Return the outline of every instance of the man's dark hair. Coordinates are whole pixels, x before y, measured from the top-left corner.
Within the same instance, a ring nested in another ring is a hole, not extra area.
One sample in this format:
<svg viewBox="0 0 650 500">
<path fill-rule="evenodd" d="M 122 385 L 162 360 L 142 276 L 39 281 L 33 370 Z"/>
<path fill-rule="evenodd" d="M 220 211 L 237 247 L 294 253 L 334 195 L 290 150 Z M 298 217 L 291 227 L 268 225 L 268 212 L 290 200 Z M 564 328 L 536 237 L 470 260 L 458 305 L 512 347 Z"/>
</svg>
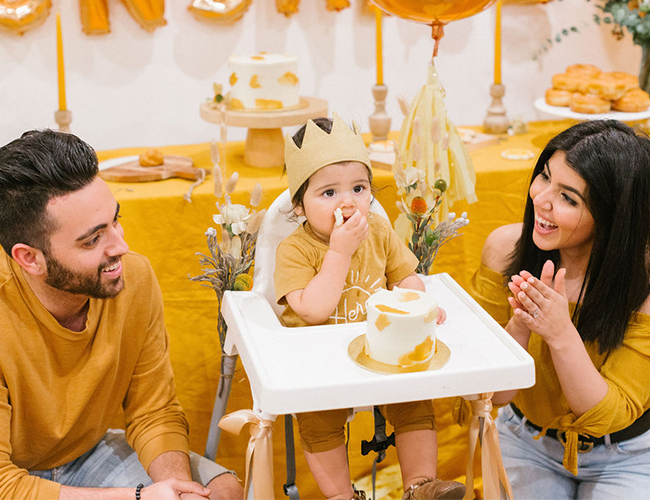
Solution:
<svg viewBox="0 0 650 500">
<path fill-rule="evenodd" d="M 0 148 L 0 244 L 10 256 L 14 244 L 23 243 L 43 251 L 49 251 L 49 235 L 56 229 L 54 221 L 49 218 L 46 210 L 48 202 L 52 199 L 78 190 L 92 182 L 98 171 L 98 163 L 95 151 L 86 143 L 72 134 L 46 129 L 25 132 L 21 137 Z"/>
</svg>

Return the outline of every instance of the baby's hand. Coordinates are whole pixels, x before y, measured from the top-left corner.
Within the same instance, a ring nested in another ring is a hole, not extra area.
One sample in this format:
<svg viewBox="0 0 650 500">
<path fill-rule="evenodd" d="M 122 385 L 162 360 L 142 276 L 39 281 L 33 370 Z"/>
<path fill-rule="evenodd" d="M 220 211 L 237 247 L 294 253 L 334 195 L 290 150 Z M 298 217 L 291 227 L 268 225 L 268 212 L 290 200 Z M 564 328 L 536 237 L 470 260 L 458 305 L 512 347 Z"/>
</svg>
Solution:
<svg viewBox="0 0 650 500">
<path fill-rule="evenodd" d="M 340 226 L 334 227 L 330 236 L 330 249 L 341 254 L 351 256 L 355 253 L 362 241 L 367 237 L 369 230 L 368 222 L 358 208 L 351 217 Z"/>
<path fill-rule="evenodd" d="M 438 308 L 438 316 L 436 322 L 436 324 L 440 325 L 441 324 L 445 321 L 447 316 L 445 311 L 443 308 L 439 307 Z"/>
</svg>

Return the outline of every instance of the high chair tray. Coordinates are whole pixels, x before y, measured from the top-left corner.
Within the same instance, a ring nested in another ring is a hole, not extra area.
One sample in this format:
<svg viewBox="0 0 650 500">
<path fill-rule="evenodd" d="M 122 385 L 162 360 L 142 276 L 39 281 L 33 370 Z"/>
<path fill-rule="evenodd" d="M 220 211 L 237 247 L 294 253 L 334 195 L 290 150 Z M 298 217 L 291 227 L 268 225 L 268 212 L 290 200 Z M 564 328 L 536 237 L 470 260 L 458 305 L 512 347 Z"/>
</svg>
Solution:
<svg viewBox="0 0 650 500">
<path fill-rule="evenodd" d="M 290 328 L 283 327 L 264 296 L 256 292 L 225 292 L 222 311 L 228 326 L 225 348 L 227 354 L 239 354 L 251 385 L 255 409 L 269 415 L 277 415 L 340 408 L 356 408 L 382 404 L 430 399 L 530 387 L 535 383 L 534 363 L 530 355 L 473 300 L 447 273 L 423 277 L 428 292 L 433 293 L 439 305 L 447 311 L 447 321 L 437 327 L 437 337 L 450 348 L 449 361 L 440 370 L 393 374 L 375 373 L 357 365 L 348 355 L 348 345 L 356 337 L 365 333 L 366 322 L 346 324 Z"/>
</svg>

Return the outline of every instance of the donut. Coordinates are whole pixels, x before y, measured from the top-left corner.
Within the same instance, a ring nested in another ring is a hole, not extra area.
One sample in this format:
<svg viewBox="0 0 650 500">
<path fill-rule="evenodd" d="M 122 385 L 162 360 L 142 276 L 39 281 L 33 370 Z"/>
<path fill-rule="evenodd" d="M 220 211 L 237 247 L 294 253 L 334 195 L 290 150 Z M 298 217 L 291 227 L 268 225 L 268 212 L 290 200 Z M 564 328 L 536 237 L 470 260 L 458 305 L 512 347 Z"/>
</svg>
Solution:
<svg viewBox="0 0 650 500">
<path fill-rule="evenodd" d="M 579 91 L 587 86 L 590 80 L 586 77 L 582 75 L 575 74 L 571 75 L 566 73 L 561 73 L 553 75 L 552 80 L 552 84 L 553 88 L 560 90 L 575 91 Z"/>
<path fill-rule="evenodd" d="M 647 110 L 650 105 L 650 95 L 639 88 L 636 88 L 629 90 L 619 99 L 612 103 L 612 109 L 617 111 L 626 112 L 639 112 Z"/>
<path fill-rule="evenodd" d="M 556 106 L 567 107 L 570 105 L 570 101 L 572 93 L 571 91 L 550 88 L 545 91 L 545 97 L 546 103 L 552 106 Z"/>
<path fill-rule="evenodd" d="M 601 70 L 597 66 L 590 64 L 575 64 L 567 67 L 566 74 L 576 75 L 580 75 L 589 78 L 595 78 L 601 74 Z"/>
<path fill-rule="evenodd" d="M 570 109 L 575 112 L 586 114 L 598 114 L 610 112 L 611 106 L 611 102 L 596 95 L 590 94 L 584 94 L 576 92 L 572 94 L 570 101 Z"/>
<path fill-rule="evenodd" d="M 616 71 L 604 73 L 605 75 L 610 76 L 614 79 L 626 84 L 627 90 L 630 90 L 635 88 L 639 88 L 639 81 L 636 75 L 624 72 Z"/>
<path fill-rule="evenodd" d="M 613 101 L 621 98 L 629 88 L 630 81 L 620 77 L 607 73 L 600 73 L 602 74 L 592 80 L 587 86 L 586 90 L 588 94 L 592 94 L 602 98 L 603 99 Z"/>
</svg>

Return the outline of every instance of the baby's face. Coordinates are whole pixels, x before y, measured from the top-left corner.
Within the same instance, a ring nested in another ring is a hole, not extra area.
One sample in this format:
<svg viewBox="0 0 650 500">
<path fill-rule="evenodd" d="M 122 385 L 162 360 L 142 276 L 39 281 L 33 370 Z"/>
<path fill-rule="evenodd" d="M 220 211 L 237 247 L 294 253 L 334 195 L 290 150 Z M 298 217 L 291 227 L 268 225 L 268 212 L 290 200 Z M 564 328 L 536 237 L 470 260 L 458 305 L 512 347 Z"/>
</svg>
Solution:
<svg viewBox="0 0 650 500">
<path fill-rule="evenodd" d="M 372 199 L 368 169 L 363 163 L 353 161 L 332 164 L 322 168 L 310 177 L 308 186 L 303 199 L 304 214 L 309 222 L 312 229 L 323 241 L 327 242 L 336 222 L 335 210 L 340 209 L 343 223 L 353 215 L 358 208 L 363 216 L 367 216 L 370 210 L 370 204 Z"/>
</svg>

